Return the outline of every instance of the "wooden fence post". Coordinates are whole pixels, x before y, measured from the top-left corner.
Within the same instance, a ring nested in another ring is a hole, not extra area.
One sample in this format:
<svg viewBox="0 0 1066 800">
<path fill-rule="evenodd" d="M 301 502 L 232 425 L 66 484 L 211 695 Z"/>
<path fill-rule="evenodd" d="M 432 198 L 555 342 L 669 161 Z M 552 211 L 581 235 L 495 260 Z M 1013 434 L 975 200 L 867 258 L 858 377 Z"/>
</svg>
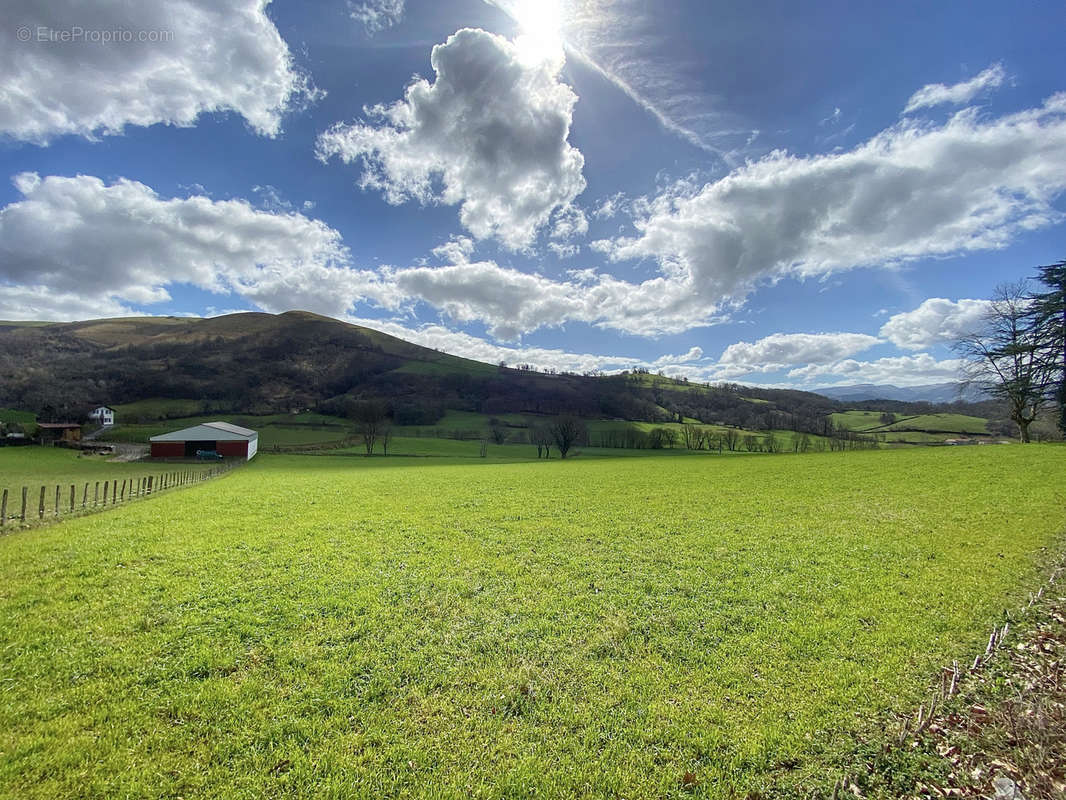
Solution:
<svg viewBox="0 0 1066 800">
<path fill-rule="evenodd" d="M 43 519 L 45 506 L 45 497 L 46 487 L 42 486 L 40 491 L 39 500 L 38 511 L 39 515 L 39 519 Z"/>
<path fill-rule="evenodd" d="M 55 495 L 54 516 L 58 517 L 60 513 L 60 495 L 61 489 L 60 485 L 57 485 Z"/>
<path fill-rule="evenodd" d="M 82 509 L 85 509 L 87 504 L 87 499 L 89 483 L 87 481 L 84 486 L 83 494 L 82 503 L 81 502 Z"/>
<path fill-rule="evenodd" d="M 20 518 L 21 522 L 25 523 L 27 514 L 27 500 L 28 490 L 26 486 L 22 487 L 21 504 L 21 511 Z"/>
<path fill-rule="evenodd" d="M 75 510 L 76 494 L 76 489 L 74 484 L 70 484 L 70 513 L 73 513 Z"/>
<path fill-rule="evenodd" d="M 147 494 L 151 496 L 153 484 L 153 480 L 150 475 L 147 479 Z"/>
<path fill-rule="evenodd" d="M 118 482 L 116 478 L 112 485 L 112 506 L 118 502 Z"/>
<path fill-rule="evenodd" d="M 121 491 L 121 500 L 125 502 L 126 494 L 126 485 L 127 481 L 124 479 L 122 484 Z"/>
<path fill-rule="evenodd" d="M 102 500 L 102 505 L 106 507 L 108 501 L 110 481 L 104 480 L 104 488 Z"/>
<path fill-rule="evenodd" d="M 2 528 L 6 525 L 7 515 L 8 493 L 8 489 L 3 489 L 2 498 L 0 498 L 0 528 Z"/>
<path fill-rule="evenodd" d="M 99 496 L 100 482 L 96 480 L 94 488 L 94 500 L 93 507 L 95 508 L 98 504 L 99 500 Z"/>
</svg>

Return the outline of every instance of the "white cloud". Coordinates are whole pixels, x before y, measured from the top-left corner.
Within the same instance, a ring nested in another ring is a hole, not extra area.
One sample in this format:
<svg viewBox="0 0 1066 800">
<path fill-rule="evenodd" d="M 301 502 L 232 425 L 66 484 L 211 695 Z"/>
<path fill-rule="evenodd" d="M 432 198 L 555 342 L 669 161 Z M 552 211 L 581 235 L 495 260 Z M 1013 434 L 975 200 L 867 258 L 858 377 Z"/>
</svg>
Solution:
<svg viewBox="0 0 1066 800">
<path fill-rule="evenodd" d="M 416 267 L 387 270 L 382 280 L 405 298 L 425 301 L 461 322 L 483 321 L 494 336 L 508 341 L 541 327 L 560 326 L 571 320 L 641 335 L 682 332 L 699 324 L 709 324 L 719 320 L 711 315 L 713 310 L 704 309 L 699 323 L 694 323 L 684 288 L 658 278 L 638 284 L 621 281 L 588 269 L 570 271 L 570 280 L 561 281 L 500 266 L 491 260 L 438 267 Z M 378 302 L 389 302 L 389 297 Z"/>
<path fill-rule="evenodd" d="M 348 316 L 346 321 L 381 331 L 416 344 L 487 363 L 505 362 L 512 367 L 522 364 L 528 364 L 539 370 L 551 369 L 581 373 L 593 371 L 619 371 L 637 366 L 651 367 L 654 363 L 631 357 L 570 352 L 559 349 L 500 345 L 472 335 L 451 330 L 441 325 L 429 324 L 412 328 L 395 321 L 371 319 Z"/>
<path fill-rule="evenodd" d="M 840 119 L 842 115 L 841 109 L 839 107 L 835 107 L 832 113 L 819 121 L 819 126 L 825 126 L 831 124 L 836 124 Z"/>
<path fill-rule="evenodd" d="M 611 219 L 627 207 L 627 198 L 623 192 L 618 192 L 603 201 L 600 206 L 593 211 L 593 216 L 599 219 Z"/>
<path fill-rule="evenodd" d="M 925 352 L 914 356 L 887 357 L 871 361 L 859 361 L 847 359 L 831 364 L 813 364 L 790 371 L 787 377 L 807 385 L 830 385 L 826 382 L 845 385 L 857 383 L 890 384 L 900 386 L 907 386 L 958 381 L 960 373 L 961 362 L 956 359 L 938 360 Z"/>
<path fill-rule="evenodd" d="M 52 289 L 41 286 L 11 286 L 0 283 L 0 320 L 73 320 L 136 315 L 128 306 L 113 298 L 75 290 Z"/>
<path fill-rule="evenodd" d="M 815 334 L 801 333 L 785 334 L 777 333 L 752 342 L 738 342 L 728 346 L 719 360 L 719 365 L 742 368 L 748 371 L 772 371 L 799 364 L 815 364 L 822 365 L 834 362 L 868 349 L 879 343 L 879 339 L 869 335 L 852 333 Z"/>
<path fill-rule="evenodd" d="M 294 105 L 319 96 L 293 64 L 291 52 L 267 14 L 265 0 L 216 0 L 212 2 L 145 0 L 133 3 L 93 3 L 91 7 L 75 0 L 15 0 L 5 3 L 4 22 L 0 29 L 0 131 L 14 139 L 43 144 L 64 133 L 86 136 L 120 133 L 126 125 L 148 126 L 157 123 L 190 126 L 202 112 L 233 111 L 241 115 L 257 133 L 270 136 L 278 134 L 283 114 Z M 29 32 L 29 42 L 18 41 L 20 32 Z M 55 37 L 76 35 L 80 38 L 65 42 Z"/>
<path fill-rule="evenodd" d="M 569 244 L 561 244 L 557 242 L 549 242 L 547 246 L 550 251 L 559 259 L 567 259 L 575 257 L 580 253 L 581 249 L 579 245 Z"/>
<path fill-rule="evenodd" d="M 266 183 L 266 185 L 257 185 L 253 187 L 252 192 L 258 198 L 260 207 L 267 211 L 274 213 L 286 213 L 292 211 L 294 207 L 291 202 L 284 198 L 276 187 Z"/>
<path fill-rule="evenodd" d="M 256 209 L 244 200 L 215 201 L 203 196 L 165 200 L 143 184 L 121 178 L 110 185 L 93 176 L 61 177 L 22 173 L 14 179 L 22 198 L 0 209 L 0 280 L 8 283 L 2 294 L 35 309 L 34 316 L 55 319 L 127 313 L 128 307 L 169 301 L 168 285 L 186 283 L 220 294 L 235 292 L 269 310 L 301 308 L 337 315 L 348 312 L 355 299 L 371 295 L 385 304 L 395 302 L 376 274 L 348 269 L 349 254 L 336 230 L 296 213 L 276 214 Z"/>
<path fill-rule="evenodd" d="M 370 2 L 355 2 L 349 0 L 348 6 L 351 17 L 362 24 L 367 34 L 371 35 L 396 25 L 402 20 L 405 8 L 405 0 L 374 0 Z"/>
<path fill-rule="evenodd" d="M 588 233 L 589 224 L 586 216 L 580 208 L 572 204 L 556 210 L 553 229 L 550 234 L 551 238 L 566 241 L 579 236 L 583 236 Z"/>
<path fill-rule="evenodd" d="M 324 162 L 335 156 L 347 163 L 359 162 L 363 168 L 361 187 L 383 191 L 386 201 L 397 204 L 410 200 L 460 205 L 460 222 L 478 239 L 497 238 L 511 250 L 529 246 L 556 208 L 564 208 L 585 189 L 582 154 L 567 142 L 576 96 L 569 86 L 559 81 L 562 57 L 531 60 L 506 39 L 480 30 L 462 29 L 432 49 L 431 62 L 437 77 L 433 83 L 420 78 L 407 87 L 403 101 L 366 110 L 372 122 L 337 124 L 317 139 L 317 153 Z"/>
<path fill-rule="evenodd" d="M 392 310 L 421 299 L 461 322 L 481 320 L 500 338 L 511 339 L 542 326 L 557 326 L 572 319 L 644 334 L 691 326 L 671 315 L 672 300 L 659 278 L 636 286 L 586 269 L 572 272 L 569 280 L 556 280 L 499 266 L 491 261 L 467 263 L 475 245 L 469 237 L 458 237 L 436 249 L 434 255 L 458 261 L 443 267 L 382 268 L 375 271 L 352 269 L 350 254 L 336 229 L 296 212 L 276 213 L 257 209 L 244 200 L 216 201 L 201 195 L 166 200 L 144 184 L 120 178 L 111 185 L 94 176 L 61 177 L 22 173 L 14 179 L 22 198 L 0 209 L 0 282 L 32 292 L 39 308 L 50 297 L 55 300 L 47 318 L 86 316 L 65 295 L 74 294 L 108 313 L 124 313 L 129 307 L 169 301 L 169 285 L 186 283 L 221 294 L 234 293 L 270 312 L 299 308 L 336 316 L 350 313 L 355 303 L 368 302 Z"/>
<path fill-rule="evenodd" d="M 905 114 L 922 108 L 933 107 L 944 103 L 958 105 L 967 103 L 983 91 L 1000 87 L 1006 78 L 1006 73 L 1001 63 L 995 63 L 970 80 L 951 85 L 939 83 L 926 85 L 913 94 L 904 109 Z"/>
<path fill-rule="evenodd" d="M 652 257 L 658 259 L 667 295 L 680 298 L 675 313 L 698 325 L 722 301 L 740 302 L 760 280 L 772 280 L 788 275 L 806 279 L 856 267 L 892 266 L 912 260 L 1004 247 L 1017 233 L 1051 225 L 1063 219 L 1053 202 L 1066 188 L 1066 93 L 1051 97 L 1042 107 L 988 120 L 966 110 L 939 127 L 906 119 L 850 151 L 802 158 L 779 151 L 739 168 L 723 178 L 695 188 L 685 180 L 654 198 L 635 203 L 637 235 L 593 242 L 591 246 L 616 261 Z"/>
<path fill-rule="evenodd" d="M 880 330 L 880 335 L 899 347 L 913 350 L 924 349 L 937 344 L 957 341 L 962 335 L 975 329 L 990 306 L 989 300 L 963 299 L 955 302 L 942 298 L 929 298 L 914 310 L 893 315 L 884 324 Z"/>
<path fill-rule="evenodd" d="M 485 321 L 493 336 L 505 340 L 512 340 L 527 332 L 542 326 L 560 325 L 568 319 L 587 318 L 590 312 L 582 302 L 578 286 L 498 266 L 493 261 L 433 268 L 416 267 L 393 271 L 388 277 L 405 296 L 418 298 L 440 309 L 458 322 Z"/>
<path fill-rule="evenodd" d="M 432 253 L 440 260 L 453 264 L 468 264 L 476 246 L 470 237 L 460 236 L 453 236 L 447 242 L 432 249 Z"/>
<path fill-rule="evenodd" d="M 653 366 L 658 367 L 663 367 L 684 364 L 690 362 L 697 361 L 703 357 L 703 350 L 698 346 L 692 346 L 686 354 L 671 355 L 667 354 L 657 359 L 653 362 Z"/>
</svg>

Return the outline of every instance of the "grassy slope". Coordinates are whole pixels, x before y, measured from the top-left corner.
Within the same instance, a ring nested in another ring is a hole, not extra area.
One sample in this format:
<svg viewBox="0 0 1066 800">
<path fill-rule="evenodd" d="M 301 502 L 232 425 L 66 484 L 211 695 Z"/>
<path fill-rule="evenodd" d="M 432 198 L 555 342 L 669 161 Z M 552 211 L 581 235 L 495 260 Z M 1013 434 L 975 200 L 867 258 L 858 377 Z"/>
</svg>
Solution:
<svg viewBox="0 0 1066 800">
<path fill-rule="evenodd" d="M 33 412 L 23 411 L 12 409 L 0 408 L 0 422 L 9 423 L 17 423 L 21 425 L 33 425 L 36 421 L 36 416 Z"/>
<path fill-rule="evenodd" d="M 911 416 L 897 415 L 897 421 L 885 426 L 881 421 L 881 411 L 851 410 L 830 415 L 834 424 L 858 432 L 874 435 L 890 443 L 926 444 L 942 442 L 946 439 L 977 436 L 989 436 L 985 418 L 959 414 L 942 413 Z"/>
<path fill-rule="evenodd" d="M 938 666 L 978 645 L 992 621 L 1023 597 L 1044 546 L 1055 545 L 1063 530 L 1062 448 L 1035 446 L 749 458 L 663 458 L 512 464 L 413 466 L 410 460 L 272 457 L 213 483 L 40 531 L 0 538 L 0 754 L 0 795 L 7 797 L 318 797 L 681 796 L 683 774 L 696 774 L 696 796 L 724 797 L 781 782 L 807 786 L 824 778 L 824 753 L 848 748 L 847 733 L 885 708 L 910 709 Z"/>
<path fill-rule="evenodd" d="M 939 432 L 951 432 L 977 434 L 987 434 L 986 419 L 967 415 L 941 413 L 902 418 L 885 430 L 909 430 Z"/>
</svg>

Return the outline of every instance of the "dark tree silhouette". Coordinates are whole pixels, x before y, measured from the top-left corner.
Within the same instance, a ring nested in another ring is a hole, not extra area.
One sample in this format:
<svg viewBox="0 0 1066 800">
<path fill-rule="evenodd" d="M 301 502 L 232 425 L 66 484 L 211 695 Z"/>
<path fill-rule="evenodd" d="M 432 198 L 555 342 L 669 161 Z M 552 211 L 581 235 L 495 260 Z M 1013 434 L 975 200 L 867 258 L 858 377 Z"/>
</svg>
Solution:
<svg viewBox="0 0 1066 800">
<path fill-rule="evenodd" d="M 549 426 L 549 431 L 551 438 L 559 452 L 561 458 L 565 459 L 573 445 L 583 440 L 587 434 L 585 424 L 582 420 L 574 416 L 567 415 L 554 420 Z"/>
<path fill-rule="evenodd" d="M 1048 291 L 1033 293 L 1032 298 L 1032 314 L 1040 336 L 1046 343 L 1048 357 L 1054 363 L 1055 379 L 1054 399 L 1058 407 L 1057 423 L 1061 433 L 1066 434 L 1066 260 L 1053 264 L 1040 266 L 1037 279 L 1047 287 Z"/>
</svg>

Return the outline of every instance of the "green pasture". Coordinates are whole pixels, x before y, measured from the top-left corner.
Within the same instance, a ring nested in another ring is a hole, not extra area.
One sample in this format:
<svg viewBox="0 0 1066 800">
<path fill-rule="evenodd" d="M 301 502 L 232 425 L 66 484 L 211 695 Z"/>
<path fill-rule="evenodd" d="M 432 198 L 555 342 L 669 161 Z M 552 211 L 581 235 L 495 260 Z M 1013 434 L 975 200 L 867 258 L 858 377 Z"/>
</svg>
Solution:
<svg viewBox="0 0 1066 800">
<path fill-rule="evenodd" d="M 12 409 L 0 408 L 0 422 L 7 423 L 17 423 L 21 425 L 33 425 L 36 421 L 36 415 L 31 412 L 23 411 Z"/>
<path fill-rule="evenodd" d="M 989 627 L 1024 601 L 1064 539 L 1063 447 L 1034 445 L 810 454 L 778 458 L 654 457 L 527 462 L 280 456 L 262 458 L 218 480 L 115 510 L 0 539 L 0 796 L 13 798 L 210 797 L 230 798 L 765 797 L 826 795 L 858 731 L 876 738 L 892 712 L 912 713 L 942 666 L 983 649 Z"/>
<path fill-rule="evenodd" d="M 929 414 L 910 417 L 900 417 L 892 426 L 887 426 L 886 430 L 905 430 L 988 435 L 987 420 L 983 418 L 960 414 L 942 414 Z"/>
<path fill-rule="evenodd" d="M 28 494 L 34 513 L 38 509 L 39 493 L 42 486 L 46 486 L 45 499 L 46 515 L 51 515 L 55 506 L 55 486 L 61 486 L 61 509 L 69 508 L 69 491 L 71 484 L 76 486 L 76 502 L 80 506 L 85 484 L 89 482 L 89 497 L 91 502 L 95 483 L 110 480 L 124 480 L 180 472 L 191 468 L 187 465 L 180 466 L 146 462 L 113 462 L 109 456 L 87 455 L 64 448 L 27 446 L 0 448 L 0 494 L 6 488 L 9 494 L 8 515 L 18 512 L 23 487 L 28 488 Z"/>
<path fill-rule="evenodd" d="M 159 420 L 183 417 L 191 417 L 205 412 L 203 401 L 191 399 L 182 399 L 160 398 L 139 401 L 111 406 L 116 411 L 116 424 L 135 423 L 141 420 Z"/>
<path fill-rule="evenodd" d="M 883 412 L 877 411 L 850 410 L 845 412 L 832 413 L 830 417 L 834 425 L 856 432 L 862 432 L 882 427 L 881 416 Z"/>
<path fill-rule="evenodd" d="M 106 436 L 107 441 L 131 443 L 146 443 L 153 436 L 208 422 L 219 421 L 227 422 L 256 430 L 259 434 L 259 448 L 265 450 L 278 446 L 289 448 L 303 445 L 314 446 L 330 443 L 340 443 L 352 436 L 354 431 L 352 423 L 341 418 L 307 412 L 296 415 L 290 414 L 280 414 L 257 416 L 226 414 L 213 414 L 179 418 L 143 424 L 123 424 L 120 420 Z"/>
<path fill-rule="evenodd" d="M 497 374 L 498 368 L 492 365 L 470 360 L 449 356 L 437 361 L 426 361 L 414 360 L 408 361 L 392 372 L 399 373 L 405 373 L 421 375 L 448 375 L 459 373 L 484 376 Z"/>
<path fill-rule="evenodd" d="M 890 431 L 903 431 L 911 433 L 927 433 L 934 437 L 928 441 L 941 442 L 945 438 L 967 435 L 989 435 L 985 424 L 989 421 L 983 417 L 975 417 L 964 414 L 923 414 L 912 416 L 897 414 L 891 425 L 885 425 L 881 420 L 882 411 L 847 411 L 829 415 L 836 426 L 861 433 L 882 433 Z M 910 441 L 919 442 L 920 438 L 910 436 Z"/>
</svg>

